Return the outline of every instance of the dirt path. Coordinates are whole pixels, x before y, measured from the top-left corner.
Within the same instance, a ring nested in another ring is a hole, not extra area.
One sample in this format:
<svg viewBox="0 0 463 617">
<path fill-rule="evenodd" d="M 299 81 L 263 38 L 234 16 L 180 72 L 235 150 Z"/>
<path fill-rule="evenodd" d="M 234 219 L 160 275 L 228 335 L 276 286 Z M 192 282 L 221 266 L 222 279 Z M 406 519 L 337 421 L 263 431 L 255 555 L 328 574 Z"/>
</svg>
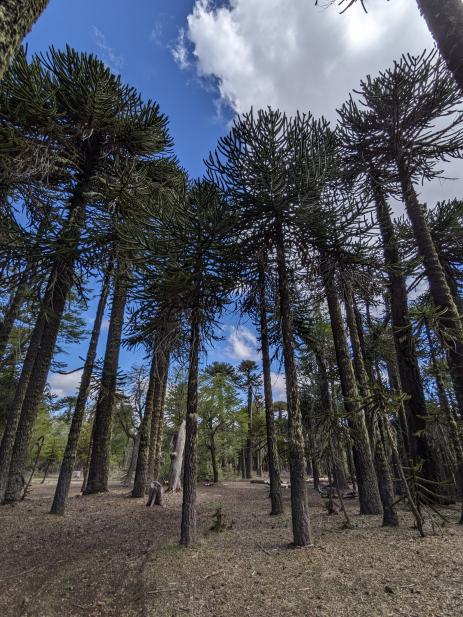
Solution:
<svg viewBox="0 0 463 617">
<path fill-rule="evenodd" d="M 166 495 L 164 508 L 147 509 L 143 501 L 128 498 L 127 489 L 115 488 L 107 495 L 71 498 L 66 516 L 58 519 L 48 513 L 53 486 L 36 487 L 31 498 L 16 506 L 0 508 L 0 613 L 1 617 L 115 616 L 169 617 L 181 615 L 229 617 L 262 616 L 328 617 L 337 616 L 368 617 L 404 616 L 411 617 L 449 617 L 463 614 L 463 529 L 452 522 L 440 535 L 418 539 L 407 514 L 401 514 L 403 524 L 399 530 L 381 529 L 379 517 L 357 517 L 358 504 L 349 502 L 355 529 L 343 529 L 341 516 L 328 516 L 315 492 L 310 494 L 315 549 L 297 550 L 287 547 L 291 536 L 289 516 L 269 517 L 266 486 L 237 482 L 229 482 L 209 488 L 200 487 L 198 498 L 200 541 L 195 549 L 185 550 L 177 546 L 181 500 L 180 495 Z M 214 511 L 221 505 L 230 529 L 218 534 L 209 531 Z"/>
</svg>

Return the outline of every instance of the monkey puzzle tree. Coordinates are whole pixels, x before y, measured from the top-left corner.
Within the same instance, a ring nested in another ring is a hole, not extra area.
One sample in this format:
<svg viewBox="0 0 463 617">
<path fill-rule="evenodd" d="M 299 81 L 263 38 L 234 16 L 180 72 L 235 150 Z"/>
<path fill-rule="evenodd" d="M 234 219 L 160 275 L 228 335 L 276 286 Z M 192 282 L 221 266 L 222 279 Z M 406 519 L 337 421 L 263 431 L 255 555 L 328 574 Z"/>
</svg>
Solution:
<svg viewBox="0 0 463 617">
<path fill-rule="evenodd" d="M 33 59 L 32 64 L 41 63 L 44 83 L 48 84 L 48 104 L 37 118 L 38 128 L 53 139 L 62 154 L 61 163 L 66 169 L 60 169 L 61 177 L 67 172 L 61 187 L 63 204 L 66 218 L 50 243 L 52 265 L 36 327 L 43 328 L 41 336 L 37 338 L 37 353 L 24 396 L 11 463 L 7 464 L 10 479 L 6 497 L 8 501 L 15 501 L 21 492 L 22 476 L 33 423 L 40 403 L 52 357 L 67 297 L 75 281 L 75 270 L 83 248 L 91 244 L 91 219 L 88 215 L 92 206 L 94 212 L 111 211 L 105 198 L 105 180 L 109 169 L 118 158 L 158 155 L 171 145 L 166 130 L 166 118 L 159 113 L 158 106 L 150 102 L 144 105 L 134 88 L 126 86 L 92 55 L 80 54 L 68 47 L 63 53 L 52 48 L 46 56 Z M 22 98 L 22 65 L 16 77 L 17 97 Z"/>
<path fill-rule="evenodd" d="M 243 360 L 238 367 L 238 373 L 241 377 L 240 384 L 246 391 L 247 397 L 247 408 L 248 424 L 247 437 L 245 451 L 245 477 L 248 479 L 252 478 L 253 468 L 253 441 L 252 437 L 253 425 L 253 406 L 256 388 L 260 387 L 260 377 L 257 372 L 257 365 L 255 361 L 251 360 Z"/>
<path fill-rule="evenodd" d="M 280 323 L 286 382 L 288 413 L 288 438 L 291 484 L 292 521 L 294 544 L 298 546 L 311 546 L 311 538 L 305 476 L 304 443 L 295 358 L 295 347 L 288 263 L 294 254 L 295 211 L 299 203 L 299 196 L 294 177 L 302 151 L 311 161 L 309 177 L 314 187 L 324 180 L 325 162 L 317 147 L 317 133 L 320 127 L 309 114 L 290 119 L 280 112 L 269 109 L 246 113 L 235 121 L 231 133 L 220 140 L 216 151 L 207 162 L 210 174 L 225 193 L 237 214 L 241 243 L 241 251 L 248 255 L 256 255 L 271 241 L 275 256 L 277 273 Z"/>
<path fill-rule="evenodd" d="M 423 205 L 419 202 L 414 183 L 424 179 L 429 180 L 439 176 L 441 172 L 436 167 L 438 162 L 453 156 L 461 156 L 463 149 L 463 132 L 460 108 L 462 96 L 450 73 L 434 51 L 416 56 L 403 56 L 392 68 L 382 72 L 375 78 L 367 77 L 361 84 L 359 94 L 366 109 L 362 119 L 362 141 L 365 147 L 364 154 L 369 154 L 369 160 L 363 159 L 364 166 L 372 165 L 391 193 L 398 189 L 404 202 L 429 285 L 432 299 L 437 308 L 441 309 L 440 325 L 448 346 L 449 361 L 452 378 L 460 400 L 463 395 L 463 326 L 432 236 Z"/>
</svg>

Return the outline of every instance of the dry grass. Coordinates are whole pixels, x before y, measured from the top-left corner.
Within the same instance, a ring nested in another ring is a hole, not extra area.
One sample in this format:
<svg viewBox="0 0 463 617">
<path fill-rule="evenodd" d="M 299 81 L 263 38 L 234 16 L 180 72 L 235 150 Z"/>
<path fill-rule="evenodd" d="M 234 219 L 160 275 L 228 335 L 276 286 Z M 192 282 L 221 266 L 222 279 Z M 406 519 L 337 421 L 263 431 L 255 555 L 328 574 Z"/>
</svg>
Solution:
<svg viewBox="0 0 463 617">
<path fill-rule="evenodd" d="M 457 512 L 449 513 L 453 521 L 441 534 L 418 539 L 407 513 L 401 513 L 402 528 L 393 530 L 380 528 L 380 518 L 356 516 L 357 503 L 348 503 L 355 529 L 343 529 L 341 516 L 328 516 L 318 496 L 311 492 L 312 525 L 316 547 L 306 550 L 289 548 L 291 533 L 289 513 L 279 517 L 268 517 L 269 506 L 266 486 L 227 482 L 210 488 L 201 487 L 198 496 L 199 529 L 200 541 L 194 549 L 181 549 L 177 546 L 181 500 L 179 495 L 166 495 L 164 508 L 146 509 L 143 500 L 128 499 L 126 490 L 118 488 L 105 495 L 70 499 L 68 512 L 63 519 L 49 515 L 51 487 L 43 486 L 21 505 L 0 509 L 0 616 L 5 617 L 118 616 L 168 617 L 181 615 L 226 617 L 265 616 L 331 617 L 336 616 L 369 617 L 397 616 L 418 617 L 447 617 L 463 615 L 463 529 L 456 524 Z M 221 533 L 209 532 L 213 513 L 220 505 L 231 528 Z"/>
</svg>

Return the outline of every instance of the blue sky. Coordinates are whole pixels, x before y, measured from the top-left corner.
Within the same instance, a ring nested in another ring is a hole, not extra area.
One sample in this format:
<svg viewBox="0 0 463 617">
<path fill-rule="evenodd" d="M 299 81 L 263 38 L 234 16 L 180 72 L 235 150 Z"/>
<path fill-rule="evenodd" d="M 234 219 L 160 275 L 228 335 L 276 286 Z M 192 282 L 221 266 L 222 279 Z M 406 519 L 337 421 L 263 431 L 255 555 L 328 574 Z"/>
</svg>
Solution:
<svg viewBox="0 0 463 617">
<path fill-rule="evenodd" d="M 290 113 L 309 110 L 317 116 L 324 115 L 331 121 L 336 121 L 336 110 L 366 74 L 374 74 L 389 65 L 404 52 L 420 53 L 434 45 L 414 2 L 410 0 L 370 1 L 368 16 L 362 11 L 359 3 L 342 16 L 335 7 L 316 6 L 313 0 L 52 0 L 27 39 L 30 52 L 45 51 L 50 44 L 60 48 L 68 44 L 80 51 L 94 52 L 114 71 L 120 73 L 124 81 L 136 87 L 144 97 L 156 100 L 169 119 L 176 153 L 183 167 L 194 177 L 203 174 L 203 160 L 227 129 L 234 114 L 246 111 L 251 107 L 278 107 Z M 224 340 L 219 342 L 203 361 L 211 362 L 217 359 L 236 362 L 247 357 L 258 359 L 258 346 L 252 326 L 245 322 L 237 329 L 237 319 L 228 314 L 225 320 Z M 421 188 L 423 199 L 429 203 L 462 195 L 463 184 L 459 179 L 461 166 L 459 162 L 446 167 L 446 176 L 457 180 L 433 182 Z M 75 389 L 79 374 L 68 377 L 50 376 L 51 385 L 61 394 Z M 120 366 L 126 370 L 134 362 L 142 363 L 142 355 L 123 351 Z M 76 368 L 77 354 L 84 356 L 87 342 L 67 351 L 70 368 Z M 275 397 L 283 397 L 283 382 L 275 366 Z M 91 301 L 86 317 L 90 325 L 95 312 L 95 301 Z M 99 346 L 100 355 L 104 350 L 104 337 Z M 397 212 L 401 212 L 401 205 L 396 203 Z"/>
</svg>

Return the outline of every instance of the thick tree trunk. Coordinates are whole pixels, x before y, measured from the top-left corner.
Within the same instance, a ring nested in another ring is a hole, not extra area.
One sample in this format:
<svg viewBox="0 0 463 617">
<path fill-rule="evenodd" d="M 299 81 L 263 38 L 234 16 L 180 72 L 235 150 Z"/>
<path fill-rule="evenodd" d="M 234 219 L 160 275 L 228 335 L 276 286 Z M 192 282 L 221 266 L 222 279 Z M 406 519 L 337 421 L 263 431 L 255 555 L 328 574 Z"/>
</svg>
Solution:
<svg viewBox="0 0 463 617">
<path fill-rule="evenodd" d="M 40 343 L 45 323 L 45 317 L 41 311 L 35 325 L 16 388 L 14 397 L 8 414 L 6 426 L 3 434 L 0 449 L 0 503 L 4 503 L 6 488 L 7 488 L 12 452 L 23 402 L 34 366 L 37 355 L 40 349 Z"/>
<path fill-rule="evenodd" d="M 271 515 L 280 515 L 283 511 L 283 503 L 281 491 L 281 484 L 277 444 L 275 433 L 272 387 L 271 380 L 271 372 L 270 349 L 268 328 L 265 279 L 265 264 L 261 262 L 259 272 L 259 304 L 260 326 L 260 337 L 262 357 L 266 426 L 268 461 L 270 487 L 271 509 Z"/>
<path fill-rule="evenodd" d="M 198 389 L 199 354 L 200 344 L 200 308 L 193 308 L 191 316 L 191 328 L 187 401 L 186 430 L 185 457 L 183 483 L 183 494 L 181 528 L 180 544 L 184 546 L 190 546 L 196 542 L 196 495 L 197 473 L 197 423 Z"/>
<path fill-rule="evenodd" d="M 405 163 L 400 158 L 397 162 L 403 197 L 407 213 L 410 220 L 421 258 L 422 257 L 432 299 L 436 308 L 443 310 L 439 320 L 442 332 L 441 333 L 447 340 L 449 359 L 449 365 L 458 401 L 463 402 L 463 325 L 447 282 L 444 270 L 440 262 L 425 216 L 424 208 L 419 202 Z M 463 415 L 463 408 L 459 411 Z"/>
<path fill-rule="evenodd" d="M 414 462 L 424 461 L 423 471 L 425 476 L 432 480 L 435 474 L 433 460 L 427 440 L 426 433 L 426 423 L 427 411 L 423 387 L 416 350 L 416 346 L 408 311 L 406 284 L 404 270 L 400 257 L 398 244 L 390 214 L 389 207 L 386 202 L 379 183 L 374 181 L 373 187 L 375 198 L 377 216 L 382 239 L 385 264 L 388 275 L 388 284 L 390 296 L 392 328 L 401 388 L 408 398 L 403 402 L 407 421 L 402 423 L 405 440 L 409 450 L 408 454 Z"/>
<path fill-rule="evenodd" d="M 49 278 L 40 314 L 46 317 L 40 344 L 24 398 L 16 435 L 10 466 L 8 486 L 5 495 L 5 502 L 13 502 L 20 499 L 24 482 L 23 478 L 33 427 L 43 395 L 67 298 L 73 284 L 75 263 L 78 258 L 78 248 L 86 210 L 86 193 L 90 187 L 91 179 L 99 154 L 99 146 L 89 144 L 82 170 L 69 205 L 69 214 L 57 243 L 55 262 Z"/>
<path fill-rule="evenodd" d="M 169 481 L 168 490 L 174 492 L 178 492 L 182 489 L 181 482 L 181 476 L 184 456 L 186 436 L 186 421 L 183 420 L 178 430 L 175 441 L 175 445 L 171 453 L 171 465 L 169 475 Z"/>
<path fill-rule="evenodd" d="M 373 462 L 373 458 L 364 415 L 358 403 L 358 392 L 353 368 L 349 355 L 346 334 L 344 328 L 340 305 L 333 272 L 328 258 L 322 254 L 321 267 L 321 272 L 328 304 L 334 343 L 345 407 L 354 443 L 354 455 L 359 493 L 360 507 L 361 514 L 378 514 L 382 513 L 381 501 Z"/>
<path fill-rule="evenodd" d="M 463 43 L 462 39 L 463 25 L 463 4 L 461 0 L 417 0 L 417 4 L 421 14 L 424 18 L 442 56 L 463 93 Z"/>
<path fill-rule="evenodd" d="M 124 317 L 128 286 L 128 275 L 127 266 L 121 258 L 115 272 L 115 280 L 112 306 L 100 390 L 95 411 L 92 452 L 85 495 L 108 491 L 108 486 L 111 432 L 117 385 L 117 375 Z"/>
<path fill-rule="evenodd" d="M 285 368 L 287 400 L 288 426 L 288 445 L 290 472 L 293 542 L 297 546 L 311 546 L 312 544 L 305 474 L 304 441 L 299 397 L 297 385 L 297 374 L 294 353 L 295 344 L 294 340 L 287 268 L 283 227 L 282 222 L 278 221 L 275 228 L 275 235 L 277 255 L 278 281 L 282 343 Z"/>
<path fill-rule="evenodd" d="M 61 515 L 65 513 L 66 500 L 69 492 L 76 456 L 78 443 L 83 422 L 97 352 L 97 348 L 109 290 L 111 271 L 110 266 L 106 272 L 103 281 L 95 319 L 84 366 L 66 447 L 61 465 L 60 472 L 50 513 Z"/>
<path fill-rule="evenodd" d="M 49 0 L 2 0 L 0 7 L 0 80 L 1 80 L 19 46 L 49 2 Z"/>
</svg>

